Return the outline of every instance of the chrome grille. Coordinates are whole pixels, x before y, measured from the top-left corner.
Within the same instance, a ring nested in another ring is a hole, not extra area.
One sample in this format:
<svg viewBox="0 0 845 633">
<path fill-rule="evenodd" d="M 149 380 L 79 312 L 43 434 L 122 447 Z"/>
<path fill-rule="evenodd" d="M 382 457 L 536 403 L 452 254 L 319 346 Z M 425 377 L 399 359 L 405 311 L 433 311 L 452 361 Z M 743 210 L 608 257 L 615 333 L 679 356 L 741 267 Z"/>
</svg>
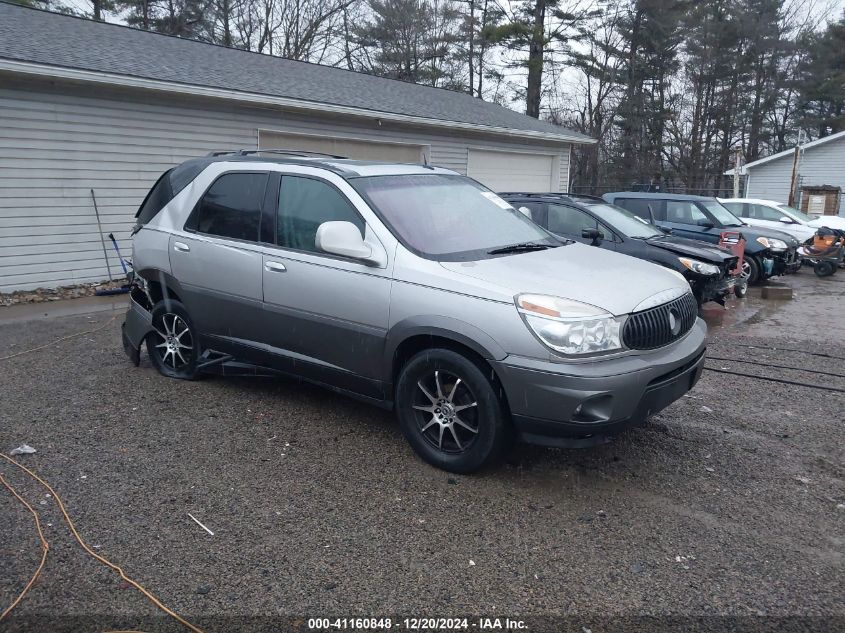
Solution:
<svg viewBox="0 0 845 633">
<path fill-rule="evenodd" d="M 623 341 L 628 348 L 635 349 L 652 349 L 664 346 L 680 338 L 690 330 L 696 321 L 698 309 L 697 302 L 691 292 L 662 305 L 629 315 L 625 323 L 623 331 Z"/>
</svg>

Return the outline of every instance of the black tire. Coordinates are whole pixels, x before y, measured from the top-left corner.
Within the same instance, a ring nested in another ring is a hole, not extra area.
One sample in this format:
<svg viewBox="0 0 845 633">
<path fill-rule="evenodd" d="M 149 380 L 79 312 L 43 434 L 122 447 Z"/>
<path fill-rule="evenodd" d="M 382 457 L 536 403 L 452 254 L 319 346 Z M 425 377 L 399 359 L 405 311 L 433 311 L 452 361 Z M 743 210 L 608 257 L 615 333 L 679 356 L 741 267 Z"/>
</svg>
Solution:
<svg viewBox="0 0 845 633">
<path fill-rule="evenodd" d="M 821 261 L 815 264 L 814 269 L 815 274 L 819 277 L 824 277 L 832 275 L 836 272 L 836 267 L 832 262 L 828 261 Z"/>
<path fill-rule="evenodd" d="M 498 390 L 488 377 L 490 370 L 482 371 L 477 364 L 465 356 L 449 349 L 435 348 L 416 353 L 402 368 L 397 382 L 395 404 L 402 432 L 418 455 L 434 466 L 454 473 L 471 473 L 500 460 L 512 443 L 509 415 L 498 395 Z"/>
<path fill-rule="evenodd" d="M 747 275 L 747 279 L 748 285 L 753 285 L 761 281 L 761 265 L 757 259 L 753 256 L 749 255 L 744 258 L 743 267 L 743 275 Z"/>
<path fill-rule="evenodd" d="M 734 286 L 734 293 L 737 298 L 744 298 L 747 294 L 748 288 L 748 284 L 743 281 Z"/>
<path fill-rule="evenodd" d="M 158 302 L 152 309 L 152 323 L 157 330 L 148 334 L 146 338 L 147 350 L 152 363 L 162 375 L 172 378 L 191 380 L 198 378 L 197 364 L 201 352 L 197 332 L 185 307 L 181 302 L 172 300 Z"/>
</svg>

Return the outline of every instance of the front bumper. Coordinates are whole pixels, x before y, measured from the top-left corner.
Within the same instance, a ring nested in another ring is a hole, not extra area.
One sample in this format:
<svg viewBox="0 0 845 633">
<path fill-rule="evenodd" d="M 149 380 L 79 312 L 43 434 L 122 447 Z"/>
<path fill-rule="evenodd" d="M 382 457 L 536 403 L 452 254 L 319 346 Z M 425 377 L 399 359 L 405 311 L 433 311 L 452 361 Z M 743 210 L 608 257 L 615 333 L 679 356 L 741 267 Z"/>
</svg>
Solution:
<svg viewBox="0 0 845 633">
<path fill-rule="evenodd" d="M 691 390 L 702 373 L 706 343 L 706 325 L 700 318 L 683 339 L 666 347 L 645 353 L 587 363 L 564 363 L 510 356 L 494 364 L 507 396 L 514 425 L 522 440 L 531 443 L 555 446 L 568 446 L 597 443 L 630 427 L 640 425 L 651 415 L 661 410 Z"/>
<path fill-rule="evenodd" d="M 774 261 L 772 276 L 794 273 L 801 269 L 801 261 L 796 248 L 790 248 L 786 251 L 776 252 L 773 257 Z"/>
<path fill-rule="evenodd" d="M 695 284 L 691 284 L 695 295 L 700 304 L 710 301 L 719 301 L 733 293 L 736 285 L 742 281 L 739 277 L 726 275 L 711 281 L 697 281 Z"/>
</svg>

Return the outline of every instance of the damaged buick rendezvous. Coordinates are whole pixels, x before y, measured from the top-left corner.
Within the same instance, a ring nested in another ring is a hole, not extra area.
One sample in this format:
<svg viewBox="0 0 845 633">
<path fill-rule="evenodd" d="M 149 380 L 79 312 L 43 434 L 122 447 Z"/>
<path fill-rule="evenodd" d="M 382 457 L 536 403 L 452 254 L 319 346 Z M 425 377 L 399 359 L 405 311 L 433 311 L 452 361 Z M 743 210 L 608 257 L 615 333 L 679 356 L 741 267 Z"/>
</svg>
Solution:
<svg viewBox="0 0 845 633">
<path fill-rule="evenodd" d="M 406 439 L 423 459 L 445 470 L 468 473 L 498 460 L 517 439 L 554 446 L 581 446 L 601 442 L 669 405 L 694 386 L 704 366 L 705 328 L 689 285 L 680 274 L 638 259 L 564 240 L 539 227 L 481 184 L 448 170 L 427 166 L 357 161 L 307 153 L 239 151 L 190 160 L 162 175 L 141 206 L 133 236 L 133 290 L 123 332 L 124 348 L 137 365 L 144 342 L 153 365 L 166 376 L 191 380 L 207 370 L 227 373 L 265 371 L 292 375 L 394 410 Z"/>
</svg>

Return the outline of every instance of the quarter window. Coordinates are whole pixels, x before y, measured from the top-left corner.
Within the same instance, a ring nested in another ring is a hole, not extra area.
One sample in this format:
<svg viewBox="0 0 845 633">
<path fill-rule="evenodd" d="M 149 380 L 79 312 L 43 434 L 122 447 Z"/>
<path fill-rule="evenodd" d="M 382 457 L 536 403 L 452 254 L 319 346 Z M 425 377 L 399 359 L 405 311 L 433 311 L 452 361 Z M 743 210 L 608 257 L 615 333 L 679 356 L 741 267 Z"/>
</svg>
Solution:
<svg viewBox="0 0 845 633">
<path fill-rule="evenodd" d="M 221 176 L 214 182 L 201 199 L 186 228 L 190 228 L 202 233 L 240 240 L 257 241 L 261 206 L 264 195 L 268 177 L 267 173 L 229 173 Z"/>
<path fill-rule="evenodd" d="M 333 187 L 317 179 L 285 175 L 282 179 L 279 200 L 277 222 L 277 244 L 282 247 L 313 252 L 318 252 L 315 243 L 317 229 L 322 223 L 330 221 L 347 221 L 352 223 L 364 234 L 365 222 L 346 198 Z"/>
</svg>

